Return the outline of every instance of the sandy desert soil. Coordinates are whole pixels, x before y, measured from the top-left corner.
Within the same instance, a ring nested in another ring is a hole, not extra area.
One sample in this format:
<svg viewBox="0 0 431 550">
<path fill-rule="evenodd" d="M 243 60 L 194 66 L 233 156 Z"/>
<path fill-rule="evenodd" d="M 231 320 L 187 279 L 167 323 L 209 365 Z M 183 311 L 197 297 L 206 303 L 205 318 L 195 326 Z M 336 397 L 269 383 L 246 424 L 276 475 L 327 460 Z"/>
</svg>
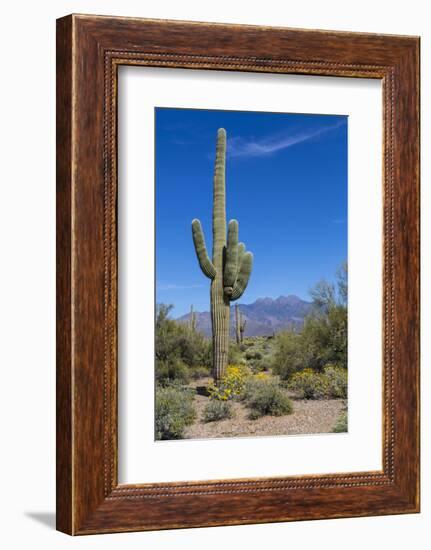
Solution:
<svg viewBox="0 0 431 550">
<path fill-rule="evenodd" d="M 204 408 L 209 403 L 209 398 L 203 395 L 196 395 L 194 403 L 197 411 L 197 418 L 194 424 L 186 428 L 185 439 L 200 439 L 213 438 L 267 436 L 280 435 L 308 434 L 327 433 L 331 432 L 345 407 L 345 400 L 341 399 L 323 400 L 307 400 L 297 399 L 291 394 L 294 410 L 292 414 L 284 416 L 265 416 L 255 420 L 248 419 L 249 410 L 242 403 L 232 402 L 234 413 L 233 418 L 205 424 L 202 420 Z M 206 381 L 202 380 L 193 385 L 203 387 Z"/>
</svg>

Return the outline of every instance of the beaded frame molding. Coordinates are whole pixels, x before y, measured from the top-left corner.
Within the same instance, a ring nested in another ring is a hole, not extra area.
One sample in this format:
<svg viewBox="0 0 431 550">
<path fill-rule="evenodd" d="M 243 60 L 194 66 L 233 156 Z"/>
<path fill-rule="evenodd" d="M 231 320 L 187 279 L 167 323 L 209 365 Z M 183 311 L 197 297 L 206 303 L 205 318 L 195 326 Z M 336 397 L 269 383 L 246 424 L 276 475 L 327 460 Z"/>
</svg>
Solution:
<svg viewBox="0 0 431 550">
<path fill-rule="evenodd" d="M 419 512 L 419 38 L 415 37 L 306 30 L 282 28 L 79 15 L 71 15 L 57 20 L 57 529 L 69 534 L 82 534 L 406 513 Z M 118 483 L 117 392 L 117 72 L 119 65 L 333 76 L 382 79 L 383 96 L 383 282 L 383 410 L 382 471 L 196 482 L 126 485 Z"/>
</svg>

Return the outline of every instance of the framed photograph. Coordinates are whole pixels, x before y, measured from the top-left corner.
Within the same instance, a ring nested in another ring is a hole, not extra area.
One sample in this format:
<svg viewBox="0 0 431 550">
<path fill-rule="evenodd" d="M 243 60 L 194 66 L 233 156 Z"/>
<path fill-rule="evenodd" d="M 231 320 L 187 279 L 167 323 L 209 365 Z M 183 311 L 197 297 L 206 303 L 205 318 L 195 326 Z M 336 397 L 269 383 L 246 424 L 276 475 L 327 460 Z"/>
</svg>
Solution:
<svg viewBox="0 0 431 550">
<path fill-rule="evenodd" d="M 71 535 L 405 513 L 419 512 L 419 37 L 77 15 L 57 20 L 57 529 Z"/>
</svg>

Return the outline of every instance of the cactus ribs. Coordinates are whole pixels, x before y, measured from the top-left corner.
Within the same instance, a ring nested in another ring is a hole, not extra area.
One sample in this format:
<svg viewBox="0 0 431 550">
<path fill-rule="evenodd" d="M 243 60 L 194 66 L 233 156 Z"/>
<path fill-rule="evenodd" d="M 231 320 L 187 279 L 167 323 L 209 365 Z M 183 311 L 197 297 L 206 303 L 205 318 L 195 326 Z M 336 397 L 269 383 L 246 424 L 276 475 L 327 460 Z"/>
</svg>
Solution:
<svg viewBox="0 0 431 550">
<path fill-rule="evenodd" d="M 252 252 L 247 252 L 244 243 L 238 243 L 238 223 L 235 219 L 229 221 L 226 235 L 225 172 L 226 144 L 226 131 L 222 128 L 218 130 L 217 137 L 213 200 L 213 239 L 212 260 L 210 260 L 205 243 L 201 222 L 197 219 L 192 220 L 192 234 L 197 258 L 202 271 L 211 281 L 210 297 L 211 307 L 213 349 L 213 376 L 216 383 L 221 379 L 226 369 L 228 361 L 229 339 L 230 303 L 241 297 L 247 287 L 252 269 L 253 257 Z"/>
</svg>

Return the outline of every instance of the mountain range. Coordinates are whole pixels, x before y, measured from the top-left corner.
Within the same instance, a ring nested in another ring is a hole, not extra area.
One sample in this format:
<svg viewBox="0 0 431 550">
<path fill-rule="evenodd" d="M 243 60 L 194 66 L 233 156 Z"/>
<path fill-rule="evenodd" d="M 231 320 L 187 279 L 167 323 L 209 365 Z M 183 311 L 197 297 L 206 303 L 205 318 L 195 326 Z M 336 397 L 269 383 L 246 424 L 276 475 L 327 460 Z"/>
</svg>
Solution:
<svg viewBox="0 0 431 550">
<path fill-rule="evenodd" d="M 294 295 L 280 296 L 275 299 L 267 297 L 258 299 L 254 302 L 250 304 L 239 304 L 239 308 L 246 321 L 244 336 L 269 336 L 281 331 L 293 325 L 299 329 L 302 327 L 305 316 L 311 311 L 312 303 L 305 301 Z M 211 314 L 207 311 L 195 312 L 196 318 L 196 328 L 207 336 L 211 336 Z M 235 335 L 234 325 L 235 321 L 234 306 L 231 309 L 230 321 L 231 325 L 231 336 Z M 178 322 L 189 322 L 190 318 L 190 312 L 178 318 Z"/>
</svg>

